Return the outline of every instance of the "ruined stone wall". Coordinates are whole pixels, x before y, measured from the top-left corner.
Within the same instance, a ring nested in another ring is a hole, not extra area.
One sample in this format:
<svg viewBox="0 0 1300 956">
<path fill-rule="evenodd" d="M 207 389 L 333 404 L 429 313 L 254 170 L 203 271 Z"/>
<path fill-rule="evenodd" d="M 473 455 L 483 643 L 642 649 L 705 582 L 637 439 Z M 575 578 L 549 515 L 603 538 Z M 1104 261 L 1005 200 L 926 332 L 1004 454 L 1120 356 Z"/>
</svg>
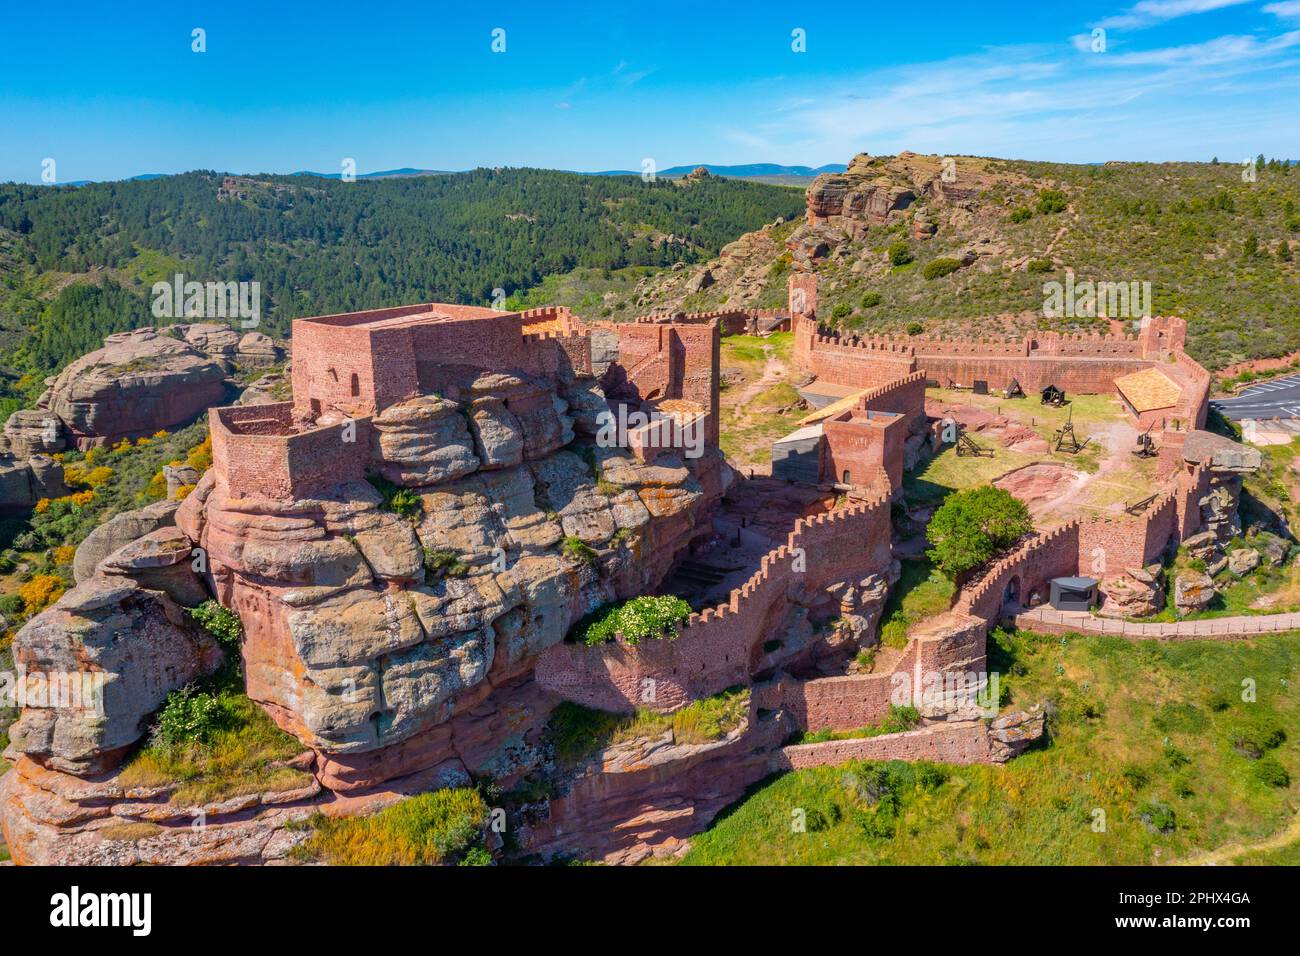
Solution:
<svg viewBox="0 0 1300 956">
<path fill-rule="evenodd" d="M 988 730 L 982 721 L 963 721 L 937 724 L 915 731 L 874 737 L 831 741 L 785 747 L 773 761 L 773 770 L 795 770 L 824 765 L 836 765 L 855 760 L 882 761 L 886 760 L 927 761 L 952 764 L 988 763 L 992 760 Z"/>
<path fill-rule="evenodd" d="M 748 684 L 765 640 L 775 632 L 791 607 L 790 597 L 796 587 L 809 592 L 885 570 L 891 561 L 888 499 L 883 497 L 867 503 L 853 505 L 798 521 L 786 544 L 764 555 L 759 570 L 741 587 L 734 590 L 727 603 L 691 615 L 676 637 L 630 645 L 620 640 L 590 648 L 566 643 L 549 648 L 538 660 L 534 675 L 539 684 L 569 700 L 600 709 L 623 712 L 644 706 L 667 711 L 738 684 Z M 646 700 L 647 688 L 652 690 L 653 700 Z"/>
<path fill-rule="evenodd" d="M 213 467 L 234 496 L 286 500 L 320 493 L 339 483 L 362 478 L 369 462 L 369 419 L 362 418 L 294 433 L 292 421 L 293 405 L 287 402 L 268 405 L 227 407 L 209 410 L 209 422 L 213 445 Z"/>
<path fill-rule="evenodd" d="M 900 414 L 854 410 L 845 412 L 824 421 L 819 471 L 824 481 L 866 486 L 870 476 L 884 470 L 893 489 L 902 489 L 904 443 L 908 435 L 908 420 Z"/>
</svg>

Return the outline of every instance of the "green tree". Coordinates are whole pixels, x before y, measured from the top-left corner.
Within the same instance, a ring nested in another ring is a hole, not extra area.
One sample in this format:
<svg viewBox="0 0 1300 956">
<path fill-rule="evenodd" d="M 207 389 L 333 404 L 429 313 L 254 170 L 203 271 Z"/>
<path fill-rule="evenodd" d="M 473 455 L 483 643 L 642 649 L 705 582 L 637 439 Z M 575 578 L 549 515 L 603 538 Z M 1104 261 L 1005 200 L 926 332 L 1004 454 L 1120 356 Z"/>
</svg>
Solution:
<svg viewBox="0 0 1300 956">
<path fill-rule="evenodd" d="M 888 246 L 888 256 L 891 263 L 895 266 L 901 266 L 911 262 L 914 259 L 907 242 L 902 240 L 897 240 Z"/>
<path fill-rule="evenodd" d="M 988 485 L 954 493 L 947 498 L 931 519 L 926 534 L 932 548 L 928 553 L 941 572 L 954 581 L 960 580 L 1034 530 L 1026 504 L 1006 491 Z"/>
</svg>

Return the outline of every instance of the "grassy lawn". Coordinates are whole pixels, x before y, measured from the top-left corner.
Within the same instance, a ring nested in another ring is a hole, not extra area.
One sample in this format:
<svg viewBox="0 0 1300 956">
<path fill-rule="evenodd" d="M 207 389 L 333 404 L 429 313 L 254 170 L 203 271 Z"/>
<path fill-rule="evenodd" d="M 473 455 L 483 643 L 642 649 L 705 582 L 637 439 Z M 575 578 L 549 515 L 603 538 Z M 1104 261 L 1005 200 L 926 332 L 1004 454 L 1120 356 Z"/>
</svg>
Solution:
<svg viewBox="0 0 1300 956">
<path fill-rule="evenodd" d="M 488 808 L 482 796 L 474 789 L 459 788 L 420 793 L 368 816 L 332 818 L 316 813 L 304 823 L 314 831 L 306 842 L 293 851 L 293 858 L 333 865 L 373 866 L 462 864 L 467 865 L 491 864 L 491 857 L 482 843 L 483 830 L 488 818 Z"/>
<path fill-rule="evenodd" d="M 1102 638 L 1061 638 L 997 632 L 990 644 L 990 667 L 1002 673 L 1015 705 L 1049 702 L 1049 742 L 1001 767 L 851 763 L 788 773 L 760 784 L 693 842 L 686 864 L 1138 864 L 1170 861 L 1229 843 L 1258 843 L 1291 823 L 1298 805 L 1296 783 L 1276 787 L 1262 779 L 1261 768 L 1276 762 L 1294 779 L 1300 772 L 1300 754 L 1293 729 L 1300 725 L 1300 698 L 1293 689 L 1300 669 L 1300 634 L 1278 635 L 1240 643 L 1192 642 L 1169 644 Z M 1242 701 L 1244 679 L 1254 680 L 1257 702 Z M 803 809 L 807 832 L 795 832 L 792 823 L 794 810 Z M 1268 860 L 1294 860 L 1296 849 L 1273 851 Z"/>
<path fill-rule="evenodd" d="M 547 735 L 554 747 L 557 762 L 562 768 L 573 769 L 598 751 L 613 744 L 659 736 L 671 729 L 675 744 L 701 744 L 718 740 L 742 724 L 748 713 L 750 697 L 749 688 L 736 688 L 696 701 L 674 713 L 662 714 L 644 709 L 631 716 L 592 709 L 564 701 L 553 711 L 547 725 Z"/>
<path fill-rule="evenodd" d="M 954 583 L 933 567 L 929 557 L 902 560 L 900 579 L 891 591 L 882 614 L 882 640 L 887 646 L 902 647 L 906 645 L 907 634 L 911 627 L 927 619 L 946 612 L 950 609 L 955 590 Z"/>
<path fill-rule="evenodd" d="M 172 747 L 153 740 L 136 753 L 122 769 L 119 779 L 124 786 L 177 786 L 170 801 L 181 806 L 195 806 L 245 794 L 296 789 L 307 785 L 312 778 L 308 772 L 275 765 L 303 753 L 302 743 L 277 727 L 263 709 L 243 694 L 226 694 L 221 696 L 228 716 L 206 744 L 194 741 Z"/>
</svg>

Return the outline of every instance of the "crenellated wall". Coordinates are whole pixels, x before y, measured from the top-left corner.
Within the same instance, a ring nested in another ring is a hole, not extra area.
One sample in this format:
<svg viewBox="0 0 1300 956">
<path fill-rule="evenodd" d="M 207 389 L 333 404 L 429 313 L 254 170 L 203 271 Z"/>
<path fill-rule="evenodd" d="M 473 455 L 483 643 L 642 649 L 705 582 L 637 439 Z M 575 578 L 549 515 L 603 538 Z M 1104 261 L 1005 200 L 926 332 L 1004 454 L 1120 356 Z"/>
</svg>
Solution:
<svg viewBox="0 0 1300 956">
<path fill-rule="evenodd" d="M 725 603 L 690 616 L 675 637 L 630 645 L 621 639 L 593 647 L 564 643 L 552 647 L 539 658 L 534 673 L 539 684 L 569 700 L 600 709 L 625 712 L 642 706 L 667 711 L 738 684 L 748 684 L 762 656 L 762 644 L 778 632 L 798 593 L 814 593 L 840 582 L 855 581 L 890 566 L 890 510 L 887 496 L 799 520 L 785 544 L 763 556 L 759 569 Z"/>
<path fill-rule="evenodd" d="M 1045 602 L 1051 578 L 1081 574 L 1102 579 L 1155 562 L 1167 548 L 1196 532 L 1200 524 L 1199 501 L 1209 490 L 1210 471 L 1201 465 L 1173 476 L 1173 485 L 1138 515 L 1110 516 L 1075 520 L 1034 537 L 998 561 L 961 590 L 953 609 L 994 623 L 1000 616 L 1008 587 L 1014 579 L 1020 602 L 1024 605 L 1035 590 Z"/>
</svg>

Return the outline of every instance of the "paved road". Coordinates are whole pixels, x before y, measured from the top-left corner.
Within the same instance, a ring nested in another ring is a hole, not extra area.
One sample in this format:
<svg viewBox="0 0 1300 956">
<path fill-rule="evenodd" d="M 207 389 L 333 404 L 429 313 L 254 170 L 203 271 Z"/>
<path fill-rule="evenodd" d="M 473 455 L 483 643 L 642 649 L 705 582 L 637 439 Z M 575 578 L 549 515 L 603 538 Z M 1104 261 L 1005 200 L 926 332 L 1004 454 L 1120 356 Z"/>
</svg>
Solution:
<svg viewBox="0 0 1300 956">
<path fill-rule="evenodd" d="M 1232 420 L 1284 418 L 1300 418 L 1300 374 L 1251 386 L 1233 398 L 1211 400 L 1211 406 L 1218 409 L 1224 416 Z"/>
</svg>

